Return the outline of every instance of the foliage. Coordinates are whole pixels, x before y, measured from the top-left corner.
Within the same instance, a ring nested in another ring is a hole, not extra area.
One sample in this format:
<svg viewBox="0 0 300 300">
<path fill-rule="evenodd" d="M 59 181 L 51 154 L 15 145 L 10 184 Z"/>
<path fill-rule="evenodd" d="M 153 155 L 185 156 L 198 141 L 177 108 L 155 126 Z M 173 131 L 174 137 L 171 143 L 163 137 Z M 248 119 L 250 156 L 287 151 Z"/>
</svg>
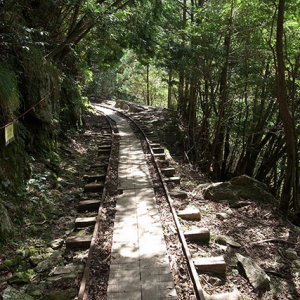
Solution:
<svg viewBox="0 0 300 300">
<path fill-rule="evenodd" d="M 122 57 L 120 66 L 118 70 L 117 79 L 118 93 L 118 97 L 128 100 L 134 100 L 146 104 L 146 77 L 147 67 L 143 65 L 139 62 L 137 56 L 131 51 L 129 51 Z M 166 73 L 160 68 L 153 66 L 149 66 L 149 78 L 150 100 L 150 105 L 163 107 L 167 107 L 167 92 Z"/>
<path fill-rule="evenodd" d="M 20 104 L 19 97 L 19 93 L 17 84 L 17 80 L 16 76 L 13 71 L 8 68 L 5 64 L 0 62 L 0 83 L 1 81 L 0 88 L 0 105 L 2 112 L 2 114 L 6 115 L 6 120 L 8 120 L 7 116 L 11 118 L 14 112 L 18 109 Z"/>
</svg>

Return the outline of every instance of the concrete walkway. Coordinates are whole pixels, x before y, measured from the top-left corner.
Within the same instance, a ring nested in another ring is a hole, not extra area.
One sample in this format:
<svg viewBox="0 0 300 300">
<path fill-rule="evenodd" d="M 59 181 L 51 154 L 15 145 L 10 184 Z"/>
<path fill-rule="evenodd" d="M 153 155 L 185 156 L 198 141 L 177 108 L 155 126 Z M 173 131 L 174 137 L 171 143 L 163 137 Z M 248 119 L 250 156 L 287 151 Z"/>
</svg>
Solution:
<svg viewBox="0 0 300 300">
<path fill-rule="evenodd" d="M 111 110 L 97 107 L 100 110 L 113 119 L 118 126 L 120 137 L 119 178 L 119 185 L 118 189 L 123 190 L 123 194 L 118 195 L 114 228 L 110 274 L 108 286 L 108 299 L 113 300 L 142 300 L 177 299 L 176 293 L 168 259 L 166 255 L 167 251 L 162 228 L 150 176 L 140 142 L 136 137 L 126 120 L 121 118 Z"/>
</svg>

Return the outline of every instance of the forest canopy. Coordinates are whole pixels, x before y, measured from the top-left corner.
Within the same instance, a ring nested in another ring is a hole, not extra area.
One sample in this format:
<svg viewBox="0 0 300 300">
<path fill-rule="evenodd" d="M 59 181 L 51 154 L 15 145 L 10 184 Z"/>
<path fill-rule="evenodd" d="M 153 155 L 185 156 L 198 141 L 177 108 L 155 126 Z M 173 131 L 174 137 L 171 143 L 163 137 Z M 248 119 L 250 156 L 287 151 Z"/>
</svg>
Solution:
<svg viewBox="0 0 300 300">
<path fill-rule="evenodd" d="M 4 132 L 1 128 L 0 179 L 3 189 L 16 190 L 30 177 L 30 158 L 43 152 L 55 165 L 57 141 L 63 129 L 78 129 L 83 126 L 82 112 L 88 96 L 99 95 L 114 99 L 118 98 L 166 107 L 177 110 L 184 138 L 180 142 L 184 158 L 212 176 L 216 180 L 227 180 L 237 175 L 246 174 L 267 184 L 274 196 L 281 200 L 279 206 L 285 214 L 289 212 L 297 213 L 299 209 L 299 140 L 300 76 L 300 0 L 294 0 L 141 0 L 98 0 L 86 1 L 78 0 L 62 1 L 2 0 L 0 7 L 0 127 L 10 122 L 30 108 L 51 91 L 47 99 L 15 124 L 16 142 L 5 148 Z"/>
</svg>

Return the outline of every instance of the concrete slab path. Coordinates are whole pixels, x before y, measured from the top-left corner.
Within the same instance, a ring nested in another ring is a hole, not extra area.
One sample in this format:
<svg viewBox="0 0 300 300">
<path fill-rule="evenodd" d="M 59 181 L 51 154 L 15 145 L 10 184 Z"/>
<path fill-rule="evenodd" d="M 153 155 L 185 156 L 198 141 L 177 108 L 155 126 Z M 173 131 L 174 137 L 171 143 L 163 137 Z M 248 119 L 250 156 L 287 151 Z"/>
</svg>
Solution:
<svg viewBox="0 0 300 300">
<path fill-rule="evenodd" d="M 103 112 L 115 121 L 118 127 L 120 136 L 119 167 L 119 184 L 118 189 L 124 192 L 118 196 L 116 210 L 113 239 L 110 273 L 108 285 L 108 300 L 152 300 L 177 299 L 176 292 L 167 255 L 167 251 L 154 193 L 150 176 L 142 148 L 139 141 L 130 127 L 127 121 L 118 116 L 114 111 L 104 108 L 96 106 L 97 109 Z"/>
</svg>

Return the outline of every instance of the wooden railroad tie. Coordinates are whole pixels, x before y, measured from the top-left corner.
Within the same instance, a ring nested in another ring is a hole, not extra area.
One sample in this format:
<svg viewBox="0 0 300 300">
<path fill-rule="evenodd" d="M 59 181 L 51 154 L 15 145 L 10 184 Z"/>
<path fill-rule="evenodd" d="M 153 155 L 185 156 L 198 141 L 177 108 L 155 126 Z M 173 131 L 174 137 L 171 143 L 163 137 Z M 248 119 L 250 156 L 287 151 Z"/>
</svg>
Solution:
<svg viewBox="0 0 300 300">
<path fill-rule="evenodd" d="M 95 225 L 97 217 L 78 217 L 80 218 L 76 218 L 75 222 L 75 226 L 76 228 L 80 228 L 87 227 Z"/>
<path fill-rule="evenodd" d="M 100 200 L 83 200 L 85 201 L 80 201 L 78 206 L 77 208 L 78 212 L 83 212 L 88 211 L 92 212 L 93 211 L 97 211 L 99 208 L 100 204 Z"/>
<path fill-rule="evenodd" d="M 66 248 L 69 249 L 87 249 L 89 248 L 91 243 L 92 237 L 91 235 L 87 235 L 85 236 L 75 236 L 69 237 L 66 241 Z"/>
<path fill-rule="evenodd" d="M 90 169 L 97 169 L 102 168 L 107 169 L 108 165 L 108 163 L 97 163 L 92 165 L 91 164 Z"/>
<path fill-rule="evenodd" d="M 158 154 L 154 154 L 154 157 L 157 159 L 161 160 L 165 160 L 165 154 L 164 153 L 160 153 Z"/>
<path fill-rule="evenodd" d="M 179 211 L 178 211 L 177 215 L 183 219 L 189 220 L 193 220 L 198 221 L 201 219 L 200 210 L 196 208 L 186 208 L 186 209 Z"/>
<path fill-rule="evenodd" d="M 208 273 L 220 274 L 224 274 L 226 271 L 226 263 L 223 257 L 221 256 L 217 256 L 219 257 L 208 257 L 198 258 L 194 259 L 194 262 L 195 266 L 199 272 Z"/>
<path fill-rule="evenodd" d="M 153 149 L 152 147 L 153 153 L 158 154 L 164 153 L 164 148 L 157 147 L 153 147 Z"/>
<path fill-rule="evenodd" d="M 167 160 L 159 160 L 158 164 L 159 162 L 159 166 L 160 165 L 168 167 L 170 164 L 171 163 Z"/>
<path fill-rule="evenodd" d="M 112 150 L 109 149 L 98 149 L 98 156 L 109 156 L 110 155 L 110 151 Z"/>
<path fill-rule="evenodd" d="M 104 173 L 100 174 L 99 172 L 99 174 L 85 175 L 83 177 L 84 180 L 88 182 L 99 181 L 105 181 L 106 174 Z"/>
<path fill-rule="evenodd" d="M 150 146 L 155 148 L 156 147 L 160 147 L 160 143 L 150 143 Z"/>
<path fill-rule="evenodd" d="M 147 137 L 149 141 L 151 141 L 153 143 L 159 143 L 160 142 L 158 138 L 156 137 Z"/>
<path fill-rule="evenodd" d="M 180 177 L 168 177 L 170 178 L 166 178 L 164 179 L 166 183 L 171 183 L 180 184 Z"/>
<path fill-rule="evenodd" d="M 98 149 L 100 150 L 104 149 L 102 150 L 110 150 L 111 149 L 111 145 L 109 144 L 104 144 L 106 145 L 102 145 L 98 146 Z"/>
<path fill-rule="evenodd" d="M 175 169 L 173 168 L 161 168 L 161 171 L 165 176 L 170 177 L 174 176 L 175 174 Z"/>
<path fill-rule="evenodd" d="M 103 183 L 89 183 L 84 186 L 84 192 L 87 193 L 99 192 L 103 191 L 104 185 Z"/>
<path fill-rule="evenodd" d="M 207 241 L 207 243 L 210 239 L 210 233 L 208 229 L 206 228 L 197 228 L 199 229 L 194 229 L 184 232 L 184 236 L 190 241 L 196 241 L 194 242 L 201 241 Z"/>
</svg>

